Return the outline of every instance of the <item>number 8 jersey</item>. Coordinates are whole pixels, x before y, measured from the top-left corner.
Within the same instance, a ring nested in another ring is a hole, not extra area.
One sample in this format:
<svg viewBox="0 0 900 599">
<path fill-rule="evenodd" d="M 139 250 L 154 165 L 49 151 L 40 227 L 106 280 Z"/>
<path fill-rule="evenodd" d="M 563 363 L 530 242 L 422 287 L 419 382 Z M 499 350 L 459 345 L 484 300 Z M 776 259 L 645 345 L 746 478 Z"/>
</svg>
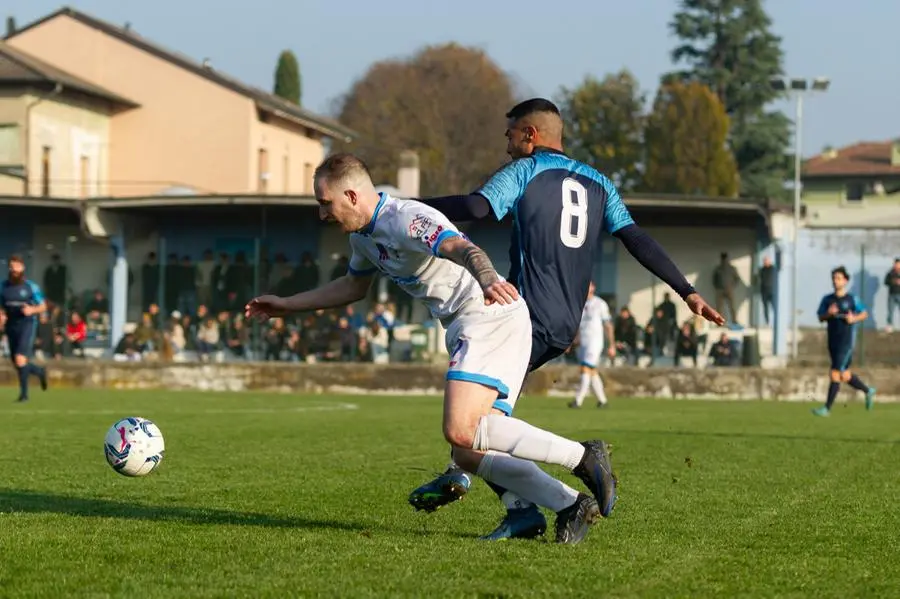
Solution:
<svg viewBox="0 0 900 599">
<path fill-rule="evenodd" d="M 612 182 L 593 168 L 554 150 L 540 148 L 530 156 L 512 161 L 496 172 L 476 193 L 487 199 L 496 218 L 501 221 L 508 213 L 512 213 L 514 230 L 510 250 L 511 269 L 508 280 L 515 283 L 531 312 L 534 334 L 557 348 L 568 348 L 573 341 L 580 323 L 596 256 L 601 244 L 600 231 L 610 234 L 635 223 Z"/>
</svg>

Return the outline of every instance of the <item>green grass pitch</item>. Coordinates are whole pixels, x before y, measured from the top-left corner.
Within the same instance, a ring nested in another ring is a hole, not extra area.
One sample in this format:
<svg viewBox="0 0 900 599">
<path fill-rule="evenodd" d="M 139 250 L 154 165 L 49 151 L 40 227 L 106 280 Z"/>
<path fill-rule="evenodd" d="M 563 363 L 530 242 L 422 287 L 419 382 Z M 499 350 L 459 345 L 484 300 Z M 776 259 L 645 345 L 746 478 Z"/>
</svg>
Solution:
<svg viewBox="0 0 900 599">
<path fill-rule="evenodd" d="M 524 398 L 516 415 L 574 439 L 605 438 L 614 445 L 613 463 L 620 480 L 620 500 L 612 517 L 597 524 L 581 546 L 558 546 L 545 541 L 481 542 L 475 538 L 497 524 L 503 511 L 488 487 L 477 481 L 467 499 L 430 515 L 413 512 L 406 502 L 407 492 L 444 467 L 449 454 L 440 434 L 440 400 L 436 398 L 87 391 L 36 392 L 28 405 L 14 405 L 14 389 L 0 405 L 0 597 L 291 597 L 295 596 L 510 597 L 893 597 L 900 588 L 900 476 L 900 406 L 880 405 L 869 414 L 859 405 L 837 406 L 830 419 L 814 419 L 807 404 L 613 399 L 609 410 L 565 408 L 564 399 Z M 124 478 L 107 466 L 102 453 L 103 435 L 112 423 L 124 415 L 154 419 L 165 435 L 168 453 L 159 470 L 143 479 Z"/>
</svg>

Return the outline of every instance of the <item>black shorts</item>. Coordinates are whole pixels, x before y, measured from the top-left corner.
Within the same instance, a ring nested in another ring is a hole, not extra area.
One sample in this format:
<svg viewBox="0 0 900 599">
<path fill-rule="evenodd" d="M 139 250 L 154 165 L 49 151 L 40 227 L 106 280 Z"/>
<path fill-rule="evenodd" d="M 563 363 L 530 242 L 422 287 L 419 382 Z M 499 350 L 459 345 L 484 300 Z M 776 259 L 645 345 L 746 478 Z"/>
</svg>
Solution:
<svg viewBox="0 0 900 599">
<path fill-rule="evenodd" d="M 854 346 L 850 344 L 841 344 L 839 345 L 829 345 L 830 367 L 831 370 L 842 372 L 849 370 L 852 362 Z"/>
<path fill-rule="evenodd" d="M 36 329 L 35 323 L 29 322 L 25 323 L 7 324 L 6 331 L 10 354 L 13 359 L 16 355 L 20 355 L 30 358 L 33 354 Z"/>
<path fill-rule="evenodd" d="M 547 336 L 542 330 L 534 327 L 535 323 L 532 323 L 533 327 L 531 356 L 529 361 L 528 372 L 533 372 L 548 362 L 565 353 L 567 348 L 560 348 L 552 344 L 548 341 Z"/>
</svg>

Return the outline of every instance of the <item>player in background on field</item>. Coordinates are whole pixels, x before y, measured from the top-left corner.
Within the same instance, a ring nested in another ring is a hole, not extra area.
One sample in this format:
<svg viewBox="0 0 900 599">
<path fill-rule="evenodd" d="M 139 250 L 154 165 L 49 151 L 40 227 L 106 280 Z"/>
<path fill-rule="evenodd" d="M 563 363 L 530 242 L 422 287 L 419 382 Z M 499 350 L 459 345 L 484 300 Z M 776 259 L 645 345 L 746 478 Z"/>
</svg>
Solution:
<svg viewBox="0 0 900 599">
<path fill-rule="evenodd" d="M 568 405 L 572 408 L 580 408 L 589 389 L 593 391 L 598 403 L 598 407 L 606 407 L 607 401 L 603 382 L 596 371 L 602 359 L 605 340 L 609 359 L 615 358 L 615 340 L 611 314 L 607 302 L 595 294 L 596 286 L 592 280 L 589 286 L 588 298 L 584 306 L 578 335 L 579 343 L 577 354 L 581 370 L 579 388 L 573 402 Z"/>
<path fill-rule="evenodd" d="M 10 353 L 19 378 L 20 390 L 18 401 L 23 402 L 29 400 L 29 377 L 33 375 L 38 377 L 42 389 L 46 391 L 47 385 L 46 372 L 44 368 L 29 361 L 33 354 L 38 315 L 48 309 L 43 294 L 37 284 L 26 278 L 24 260 L 19 255 L 13 255 L 8 260 L 8 278 L 0 284 L 0 307 L 6 315 L 5 331 L 8 341 Z"/>
<path fill-rule="evenodd" d="M 510 213 L 513 217 L 509 281 L 514 283 L 529 307 L 532 323 L 532 351 L 528 371 L 532 371 L 565 352 L 576 336 L 600 244 L 601 231 L 615 236 L 643 266 L 674 289 L 693 312 L 721 326 L 725 320 L 700 296 L 663 249 L 635 223 L 612 182 L 590 166 L 566 156 L 562 146 L 563 122 L 557 107 L 547 99 L 535 98 L 518 104 L 507 113 L 507 152 L 513 160 L 498 170 L 482 187 L 472 194 L 422 199 L 421 201 L 443 212 L 450 220 L 459 222 L 492 218 L 500 221 Z M 507 508 L 507 515 L 498 528 L 484 539 L 532 538 L 547 525 L 535 506 L 496 484 L 490 484 Z M 417 509 L 431 512 L 464 496 L 472 482 L 469 476 L 452 463 L 442 475 L 412 491 L 407 501 Z M 600 505 L 603 516 L 609 516 L 616 499 Z"/>
<path fill-rule="evenodd" d="M 443 433 L 459 466 L 557 513 L 556 542 L 572 544 L 582 541 L 590 525 L 600 517 L 598 503 L 608 503 L 615 489 L 603 441 L 574 442 L 510 416 L 526 372 L 531 349 L 531 324 L 527 306 L 512 285 L 498 276 L 486 254 L 458 232 L 457 228 L 437 211 L 415 201 L 395 199 L 376 192 L 367 168 L 357 157 L 339 153 L 326 159 L 314 173 L 314 185 L 321 219 L 337 223 L 349 235 L 352 251 L 348 274 L 324 286 L 286 298 L 269 295 L 253 299 L 246 306 L 246 316 L 260 318 L 345 305 L 364 298 L 376 271 L 388 276 L 409 295 L 424 302 L 432 314 L 446 329 L 446 344 L 450 358 L 445 387 Z M 534 461 L 563 466 L 580 478 L 595 497 L 580 493 L 544 472 Z"/>
<path fill-rule="evenodd" d="M 817 312 L 819 321 L 827 323 L 827 340 L 830 359 L 830 383 L 826 404 L 812 410 L 816 416 L 828 416 L 839 391 L 841 382 L 847 383 L 852 387 L 864 393 L 866 409 L 872 410 L 876 390 L 862 382 L 850 369 L 858 325 L 869 317 L 867 309 L 861 301 L 846 290 L 850 277 L 845 268 L 841 266 L 834 269 L 831 274 L 834 292 L 825 296 L 821 301 Z"/>
</svg>

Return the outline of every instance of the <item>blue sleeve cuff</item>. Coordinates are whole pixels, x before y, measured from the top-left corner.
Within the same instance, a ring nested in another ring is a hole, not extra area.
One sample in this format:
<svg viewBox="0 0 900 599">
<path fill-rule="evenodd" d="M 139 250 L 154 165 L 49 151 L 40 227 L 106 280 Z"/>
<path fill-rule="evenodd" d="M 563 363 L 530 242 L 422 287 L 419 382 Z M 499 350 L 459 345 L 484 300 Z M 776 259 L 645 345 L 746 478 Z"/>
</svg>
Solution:
<svg viewBox="0 0 900 599">
<path fill-rule="evenodd" d="M 446 230 L 441 232 L 435 241 L 431 249 L 435 257 L 442 257 L 439 252 L 440 245 L 447 239 L 454 237 L 458 237 L 460 235 L 455 231 Z"/>
<path fill-rule="evenodd" d="M 375 268 L 368 269 L 362 270 L 358 270 L 348 266 L 348 273 L 353 276 L 358 277 L 368 276 L 374 274 L 378 270 Z"/>
</svg>

